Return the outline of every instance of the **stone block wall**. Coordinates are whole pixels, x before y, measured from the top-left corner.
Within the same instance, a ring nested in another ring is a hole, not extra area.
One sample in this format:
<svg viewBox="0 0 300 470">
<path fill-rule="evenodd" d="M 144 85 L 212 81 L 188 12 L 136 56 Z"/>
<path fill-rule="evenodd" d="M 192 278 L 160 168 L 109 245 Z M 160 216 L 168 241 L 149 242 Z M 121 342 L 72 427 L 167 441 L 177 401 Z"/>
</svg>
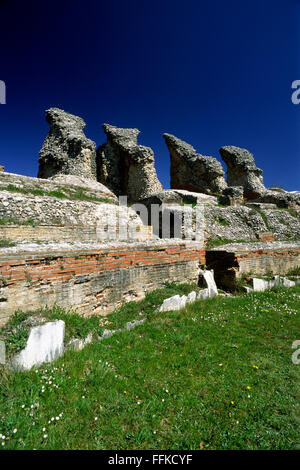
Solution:
<svg viewBox="0 0 300 470">
<path fill-rule="evenodd" d="M 292 269 L 300 266 L 300 242 L 261 242 L 250 244 L 237 244 L 227 245 L 206 252 L 206 261 L 208 269 L 214 269 L 217 285 L 221 287 L 234 288 L 236 279 L 245 274 L 261 275 L 272 274 L 286 274 Z"/>
<path fill-rule="evenodd" d="M 75 308 L 83 315 L 101 314 L 105 315 L 117 309 L 123 302 L 142 299 L 147 291 L 162 287 L 166 281 L 171 281 L 192 283 L 198 281 L 199 266 L 205 263 L 205 252 L 203 246 L 198 243 L 188 242 L 161 242 L 125 244 L 116 247 L 81 250 L 57 251 L 48 252 L 0 254 L 0 325 L 5 324 L 11 315 L 18 309 L 25 311 L 34 311 L 46 305 L 50 306 L 57 304 L 65 308 Z"/>
<path fill-rule="evenodd" d="M 25 241 L 31 243 L 41 242 L 56 243 L 64 242 L 65 243 L 95 243 L 100 240 L 104 240 L 107 232 L 98 230 L 98 227 L 94 226 L 76 226 L 44 225 L 35 226 L 15 225 L 0 226 L 0 240 L 3 239 L 17 242 L 21 242 Z M 140 241 L 151 240 L 152 236 L 152 227 L 140 225 L 135 232 L 134 237 L 135 240 Z M 117 237 L 119 233 L 117 230 Z"/>
<path fill-rule="evenodd" d="M 28 194 L 22 194 L 6 191 L 0 191 L 0 238 L 7 238 L 13 240 L 21 240 L 17 229 L 12 228 L 14 224 L 20 226 L 20 231 L 24 236 L 23 240 L 51 240 L 45 233 L 46 227 L 40 226 L 50 226 L 49 231 L 53 236 L 52 240 L 59 241 L 86 240 L 89 232 L 92 237 L 89 241 L 102 240 L 114 240 L 118 238 L 122 240 L 147 240 L 151 235 L 151 229 L 143 224 L 139 216 L 129 207 L 108 203 L 70 200 L 47 196 L 39 196 Z M 34 225 L 34 232 L 29 228 Z M 64 233 L 67 239 L 62 238 Z"/>
<path fill-rule="evenodd" d="M 245 253 L 237 253 L 235 254 L 239 269 L 239 274 L 252 272 L 253 274 L 262 275 L 269 273 L 276 274 L 287 274 L 292 269 L 300 266 L 300 247 L 297 249 L 286 249 L 276 251 L 268 250 L 264 250 Z"/>
<path fill-rule="evenodd" d="M 29 242 L 64 242 L 68 243 L 77 242 L 97 242 L 96 230 L 95 226 L 78 227 L 74 226 L 43 225 L 33 227 L 31 226 L 7 225 L 5 226 L 0 226 L 0 239 L 10 240 L 16 242 L 21 242 L 25 241 Z"/>
<path fill-rule="evenodd" d="M 294 210 L 292 215 L 288 210 L 270 209 L 262 209 L 259 211 L 249 207 L 244 206 L 228 207 L 224 208 L 205 206 L 205 215 L 206 231 L 211 239 L 223 239 L 235 241 L 242 240 L 246 242 L 257 240 L 267 232 L 272 232 L 272 237 L 276 240 L 291 240 L 300 239 L 300 210 Z M 263 241 L 271 241 L 271 235 L 268 239 Z"/>
<path fill-rule="evenodd" d="M 21 224 L 31 221 L 38 225 L 41 224 L 49 225 L 53 224 L 72 225 L 94 225 L 96 221 L 107 213 L 112 213 L 119 208 L 112 204 L 100 204 L 92 202 L 82 201 L 76 201 L 51 197 L 18 194 L 13 192 L 1 191 L 0 196 L 0 219 L 11 219 L 16 220 Z"/>
</svg>

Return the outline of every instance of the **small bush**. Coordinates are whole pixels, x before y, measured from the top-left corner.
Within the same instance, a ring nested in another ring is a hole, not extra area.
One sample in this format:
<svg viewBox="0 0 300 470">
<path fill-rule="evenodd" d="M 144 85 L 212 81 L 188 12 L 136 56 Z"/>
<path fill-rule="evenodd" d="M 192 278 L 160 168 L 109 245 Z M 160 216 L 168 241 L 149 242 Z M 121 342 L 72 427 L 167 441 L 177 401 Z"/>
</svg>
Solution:
<svg viewBox="0 0 300 470">
<path fill-rule="evenodd" d="M 0 239 L 0 248 L 5 248 L 12 247 L 16 246 L 16 243 L 6 239 Z"/>
<path fill-rule="evenodd" d="M 300 276 L 300 266 L 296 266 L 298 267 L 292 268 L 292 269 L 288 271 L 287 276 Z"/>
</svg>

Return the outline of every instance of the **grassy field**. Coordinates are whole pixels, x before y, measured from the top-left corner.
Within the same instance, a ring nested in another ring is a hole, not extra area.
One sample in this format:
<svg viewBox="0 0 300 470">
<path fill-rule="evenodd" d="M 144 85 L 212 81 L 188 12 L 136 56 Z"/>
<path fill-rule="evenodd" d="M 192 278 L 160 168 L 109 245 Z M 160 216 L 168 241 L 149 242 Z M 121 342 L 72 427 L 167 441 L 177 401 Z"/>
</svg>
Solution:
<svg viewBox="0 0 300 470">
<path fill-rule="evenodd" d="M 148 321 L 131 331 L 117 334 L 101 342 L 94 342 L 80 352 L 67 352 L 63 358 L 34 370 L 8 375 L 3 372 L 0 381 L 0 449 L 247 449 L 300 449 L 299 429 L 300 365 L 292 363 L 292 343 L 300 338 L 299 306 L 300 302 L 300 287 L 288 289 L 281 289 L 235 297 L 222 297 L 196 302 L 182 311 L 154 314 L 155 301 L 145 300 L 143 304 L 128 304 L 118 316 L 112 317 L 111 327 L 137 317 L 140 309 L 147 315 Z"/>
</svg>

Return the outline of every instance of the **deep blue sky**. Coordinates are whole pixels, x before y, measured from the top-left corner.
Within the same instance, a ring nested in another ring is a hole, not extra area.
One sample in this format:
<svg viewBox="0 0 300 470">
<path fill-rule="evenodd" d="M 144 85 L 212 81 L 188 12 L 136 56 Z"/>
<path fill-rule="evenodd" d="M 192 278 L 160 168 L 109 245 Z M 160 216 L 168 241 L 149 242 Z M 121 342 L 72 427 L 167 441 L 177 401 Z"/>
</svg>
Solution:
<svg viewBox="0 0 300 470">
<path fill-rule="evenodd" d="M 106 140 L 100 124 L 105 122 L 122 127 L 137 127 L 142 131 L 138 142 L 153 148 L 158 175 L 165 187 L 169 187 L 169 155 L 162 136 L 163 132 L 172 133 L 192 144 L 201 154 L 219 157 L 218 148 L 224 145 L 235 145 L 247 148 L 254 153 L 256 164 L 264 170 L 265 185 L 279 184 L 289 190 L 299 189 L 300 162 L 300 107 L 291 103 L 291 82 L 300 78 L 299 43 L 300 2 L 296 0 L 208 0 L 84 0 L 38 1 L 0 0 L 0 42 L 1 46 L 0 79 L 7 83 L 7 105 L 0 105 L 0 165 L 4 164 L 7 171 L 36 177 L 38 165 L 38 154 L 48 130 L 44 115 L 44 109 L 55 106 L 84 118 L 87 124 L 86 135 L 100 145 Z"/>
</svg>

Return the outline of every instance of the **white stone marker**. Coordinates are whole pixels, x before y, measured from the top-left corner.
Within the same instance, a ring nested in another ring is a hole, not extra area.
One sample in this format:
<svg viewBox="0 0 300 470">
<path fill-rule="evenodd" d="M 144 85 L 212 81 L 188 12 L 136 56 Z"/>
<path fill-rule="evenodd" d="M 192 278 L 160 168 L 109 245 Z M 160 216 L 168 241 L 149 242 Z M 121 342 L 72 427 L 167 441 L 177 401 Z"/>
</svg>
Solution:
<svg viewBox="0 0 300 470">
<path fill-rule="evenodd" d="M 195 302 L 197 296 L 195 291 L 193 291 L 189 293 L 187 297 L 187 303 L 191 303 Z"/>
<path fill-rule="evenodd" d="M 283 278 L 282 281 L 283 286 L 286 287 L 291 288 L 289 287 L 293 287 L 297 284 L 295 282 L 290 280 L 286 278 Z"/>
<path fill-rule="evenodd" d="M 256 291 L 264 291 L 269 288 L 269 282 L 263 279 L 257 278 L 253 278 L 252 280 L 253 286 L 253 290 Z"/>
<path fill-rule="evenodd" d="M 175 310 L 179 310 L 182 308 L 184 308 L 186 302 L 182 301 L 182 298 L 178 295 L 176 295 L 164 300 L 163 304 L 160 306 L 159 311 L 159 312 L 163 312 Z M 185 299 L 187 298 L 184 295 Z"/>
<path fill-rule="evenodd" d="M 26 347 L 12 359 L 12 367 L 19 369 L 29 369 L 34 366 L 37 366 L 44 362 L 50 362 L 64 354 L 64 338 L 65 324 L 61 319 L 53 322 L 49 322 L 40 326 L 34 327 L 30 330 L 30 332 Z"/>
<path fill-rule="evenodd" d="M 207 288 L 200 290 L 197 296 L 197 299 L 201 299 L 204 300 L 208 298 L 209 298 L 209 289 Z"/>
<path fill-rule="evenodd" d="M 253 281 L 253 290 L 256 291 L 264 291 L 273 287 L 281 287 L 281 286 L 289 288 L 295 286 L 296 282 L 280 276 L 279 275 L 275 275 L 273 280 L 269 280 L 269 281 L 262 279 L 257 278 L 253 278 L 252 283 Z"/>
<path fill-rule="evenodd" d="M 92 342 L 93 338 L 92 334 L 89 334 L 86 338 L 82 339 L 76 338 L 73 339 L 67 344 L 66 349 L 71 349 L 75 351 L 79 351 L 83 349 L 86 345 Z"/>
<path fill-rule="evenodd" d="M 209 296 L 209 297 L 213 297 L 218 295 L 218 292 L 214 277 L 214 273 L 213 270 L 209 271 L 210 270 L 204 270 L 206 271 L 201 271 L 200 274 L 202 274 L 207 285 Z"/>
</svg>

